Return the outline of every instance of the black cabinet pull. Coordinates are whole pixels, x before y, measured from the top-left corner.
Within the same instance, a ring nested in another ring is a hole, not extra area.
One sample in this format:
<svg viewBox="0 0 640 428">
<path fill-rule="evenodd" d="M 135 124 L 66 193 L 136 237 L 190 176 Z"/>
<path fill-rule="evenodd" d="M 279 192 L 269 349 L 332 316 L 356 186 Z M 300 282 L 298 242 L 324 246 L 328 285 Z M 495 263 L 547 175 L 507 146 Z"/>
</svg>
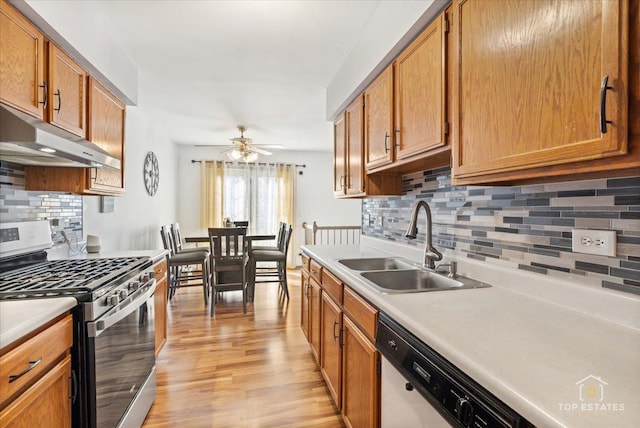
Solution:
<svg viewBox="0 0 640 428">
<path fill-rule="evenodd" d="M 384 143 L 385 149 L 385 153 L 388 153 L 390 149 L 389 150 L 388 141 L 390 137 L 390 135 L 387 131 L 387 133 L 385 133 L 385 138 Z"/>
<path fill-rule="evenodd" d="M 17 375 L 10 375 L 9 378 L 9 383 L 11 383 L 15 381 L 32 370 L 39 365 L 42 361 L 42 357 L 40 357 L 40 358 L 34 361 L 30 361 L 28 367 Z"/>
<path fill-rule="evenodd" d="M 338 340 L 339 338 L 339 334 L 336 334 L 336 326 L 340 325 L 338 321 L 334 321 L 333 330 L 333 334 L 334 340 Z"/>
<path fill-rule="evenodd" d="M 39 102 L 39 104 L 42 104 L 43 108 L 46 108 L 48 103 L 48 88 L 47 83 L 45 80 L 42 85 L 39 85 L 40 88 L 43 88 L 43 101 Z"/>
<path fill-rule="evenodd" d="M 614 88 L 608 85 L 608 79 L 609 79 L 608 75 L 605 75 L 602 82 L 600 93 L 600 130 L 602 134 L 607 133 L 607 124 L 611 124 L 613 122 L 606 119 L 606 91 Z"/>
<path fill-rule="evenodd" d="M 58 97 L 58 107 L 53 109 L 57 112 L 58 113 L 59 113 L 61 109 L 61 103 L 62 105 L 61 98 L 61 94 L 59 88 L 53 95 Z"/>
<path fill-rule="evenodd" d="M 395 128 L 395 135 L 394 142 L 394 146 L 398 148 L 400 147 L 399 138 L 400 130 L 399 128 Z"/>
<path fill-rule="evenodd" d="M 72 402 L 72 404 L 75 404 L 77 398 L 78 388 L 77 379 L 75 370 L 72 370 L 71 373 L 72 390 L 72 394 L 70 398 Z"/>
</svg>

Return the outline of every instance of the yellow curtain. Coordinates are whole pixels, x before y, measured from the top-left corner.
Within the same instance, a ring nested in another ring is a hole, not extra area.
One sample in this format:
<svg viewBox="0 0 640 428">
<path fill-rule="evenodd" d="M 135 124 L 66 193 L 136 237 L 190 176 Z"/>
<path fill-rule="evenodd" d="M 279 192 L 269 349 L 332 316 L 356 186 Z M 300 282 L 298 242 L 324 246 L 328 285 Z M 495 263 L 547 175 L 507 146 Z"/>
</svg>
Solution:
<svg viewBox="0 0 640 428">
<path fill-rule="evenodd" d="M 294 190 L 295 170 L 295 166 L 290 164 L 278 164 L 278 184 L 279 182 L 277 213 L 278 220 L 290 224 L 294 227 L 292 234 L 288 255 L 287 266 L 291 268 L 295 267 L 295 255 L 291 248 L 296 248 L 295 244 L 295 225 L 293 225 L 295 217 Z"/>
<path fill-rule="evenodd" d="M 203 229 L 210 227 L 221 227 L 223 218 L 223 198 L 224 194 L 223 177 L 223 170 L 224 164 L 220 161 L 203 161 L 201 163 L 201 219 L 200 224 Z"/>
</svg>

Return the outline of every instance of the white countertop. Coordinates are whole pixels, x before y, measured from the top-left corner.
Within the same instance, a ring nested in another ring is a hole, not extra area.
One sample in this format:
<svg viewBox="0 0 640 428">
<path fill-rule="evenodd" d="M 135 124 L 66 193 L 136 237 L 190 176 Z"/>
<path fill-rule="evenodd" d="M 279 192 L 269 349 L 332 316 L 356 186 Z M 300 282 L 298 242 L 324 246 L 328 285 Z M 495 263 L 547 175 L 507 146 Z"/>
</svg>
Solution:
<svg viewBox="0 0 640 428">
<path fill-rule="evenodd" d="M 62 298 L 40 299 L 9 301 L 4 301 L 0 302 L 0 350 L 6 346 L 37 329 L 41 326 L 67 311 L 68 311 L 77 305 L 76 299 L 69 297 Z"/>
<path fill-rule="evenodd" d="M 168 251 L 163 249 L 143 250 L 110 251 L 95 253 L 82 252 L 77 254 L 69 253 L 65 244 L 60 244 L 47 250 L 48 260 L 69 259 L 84 259 L 107 258 L 136 257 L 150 257 L 154 263 L 158 262 L 168 254 Z"/>
<path fill-rule="evenodd" d="M 541 427 L 634 427 L 640 418 L 640 297 L 568 283 L 541 275 L 507 268 L 497 268 L 489 263 L 459 259 L 458 273 L 493 284 L 490 288 L 399 294 L 383 294 L 373 289 L 358 273 L 339 264 L 338 259 L 388 256 L 383 243 L 375 242 L 375 246 L 304 246 L 303 251 L 315 259 L 381 310 L 403 325 L 420 339 L 535 425 Z M 590 375 L 605 381 L 603 401 L 580 401 L 579 383 Z M 594 405 L 610 409 L 591 412 Z"/>
</svg>

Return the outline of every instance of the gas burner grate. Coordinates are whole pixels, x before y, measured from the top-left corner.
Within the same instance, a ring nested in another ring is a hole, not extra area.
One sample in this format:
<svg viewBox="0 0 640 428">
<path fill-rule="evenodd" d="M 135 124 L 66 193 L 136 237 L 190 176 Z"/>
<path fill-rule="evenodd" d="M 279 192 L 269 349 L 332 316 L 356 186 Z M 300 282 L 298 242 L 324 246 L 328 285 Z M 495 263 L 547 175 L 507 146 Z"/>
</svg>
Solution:
<svg viewBox="0 0 640 428">
<path fill-rule="evenodd" d="M 45 262 L 0 274 L 0 299 L 12 299 L 42 297 L 69 296 L 75 296 L 90 293 L 149 262 L 148 257 L 127 257 L 123 258 L 88 259 L 76 260 L 59 260 Z"/>
</svg>

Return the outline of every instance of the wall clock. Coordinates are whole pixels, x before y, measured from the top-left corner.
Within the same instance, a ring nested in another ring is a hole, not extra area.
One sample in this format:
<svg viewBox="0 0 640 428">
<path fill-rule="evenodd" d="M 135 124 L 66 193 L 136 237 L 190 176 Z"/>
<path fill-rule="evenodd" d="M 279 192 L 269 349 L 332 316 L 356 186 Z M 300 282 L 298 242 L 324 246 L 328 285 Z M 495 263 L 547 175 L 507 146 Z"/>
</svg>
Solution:
<svg viewBox="0 0 640 428">
<path fill-rule="evenodd" d="M 144 168 L 143 172 L 144 176 L 144 182 L 147 193 L 151 196 L 155 195 L 157 191 L 159 182 L 159 167 L 157 158 L 154 152 L 151 151 L 147 153 L 144 162 Z"/>
</svg>

